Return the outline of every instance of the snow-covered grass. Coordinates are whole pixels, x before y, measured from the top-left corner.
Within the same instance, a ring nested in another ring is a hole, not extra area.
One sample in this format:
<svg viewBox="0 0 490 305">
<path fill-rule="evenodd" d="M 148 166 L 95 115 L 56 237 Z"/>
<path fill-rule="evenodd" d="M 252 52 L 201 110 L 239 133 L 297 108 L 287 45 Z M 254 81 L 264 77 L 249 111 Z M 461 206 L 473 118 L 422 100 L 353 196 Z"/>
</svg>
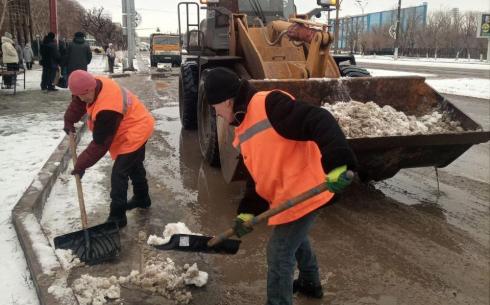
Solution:
<svg viewBox="0 0 490 305">
<path fill-rule="evenodd" d="M 490 70 L 490 64 L 486 62 L 475 60 L 460 59 L 456 61 L 455 59 L 445 59 L 423 58 L 399 58 L 398 60 L 394 60 L 392 56 L 356 56 L 356 62 L 361 63 L 371 63 L 388 64 L 392 64 L 406 66 L 418 66 L 433 67 L 456 68 L 465 69 L 486 70 Z"/>
<path fill-rule="evenodd" d="M 441 93 L 451 94 L 486 99 L 490 99 L 490 79 L 474 78 L 441 79 L 433 79 L 438 75 L 412 72 L 377 69 L 368 69 L 372 76 L 411 76 L 409 75 L 427 77 L 426 82 L 436 90 Z"/>
<path fill-rule="evenodd" d="M 39 303 L 21 247 L 11 221 L 11 211 L 64 136 L 62 129 L 63 123 L 62 110 L 56 111 L 38 111 L 45 106 L 39 104 L 36 94 L 43 94 L 40 89 L 41 76 L 42 72 L 38 65 L 32 70 L 26 70 L 26 90 L 33 91 L 26 95 L 20 94 L 16 95 L 16 99 L 30 99 L 28 100 L 19 100 L 19 105 L 32 105 L 29 111 L 13 115 L 9 104 L 6 109 L 8 114 L 2 114 L 0 107 L 0 184 L 0 236 L 2 244 L 0 248 L 0 260 L 2 264 L 2 270 L 0 274 L 0 305 L 35 305 Z M 94 60 L 89 67 L 89 71 L 103 71 L 103 66 L 102 56 L 94 56 Z M 48 255 L 40 260 L 44 268 L 49 270 L 53 266 L 52 255 Z M 35 248 L 39 254 L 49 250 L 44 244 L 38 243 Z M 32 222 L 29 226 L 34 227 L 35 219 L 26 219 L 23 221 Z M 18 91 L 23 91 L 23 85 L 19 79 Z M 39 181 L 34 181 L 33 187 L 41 187 Z M 11 93 L 2 90 L 1 95 Z M 0 98 L 0 106 L 3 106 L 3 98 Z M 34 92 L 39 89 L 39 93 Z"/>
<path fill-rule="evenodd" d="M 369 71 L 371 75 L 375 77 L 378 76 L 420 76 L 428 78 L 429 77 L 435 77 L 438 75 L 434 74 L 422 73 L 414 72 L 398 71 L 390 70 L 378 69 L 374 69 L 368 68 L 367 70 Z"/>
<path fill-rule="evenodd" d="M 0 173 L 0 201 L 2 205 L 0 212 L 0 236 L 2 243 L 0 250 L 0 260 L 3 266 L 0 275 L 0 304 L 11 305 L 17 305 L 38 304 L 36 293 L 28 271 L 24 256 L 11 221 L 11 211 L 22 195 L 61 140 L 64 134 L 60 129 L 62 121 L 50 114 L 31 114 L 27 115 L 6 115 L 0 116 Z"/>
<path fill-rule="evenodd" d="M 465 96 L 480 98 L 485 99 L 490 99 L 490 79 L 472 78 L 460 78 L 456 79 L 430 79 L 426 80 L 427 83 L 440 93 L 444 93 Z"/>
</svg>

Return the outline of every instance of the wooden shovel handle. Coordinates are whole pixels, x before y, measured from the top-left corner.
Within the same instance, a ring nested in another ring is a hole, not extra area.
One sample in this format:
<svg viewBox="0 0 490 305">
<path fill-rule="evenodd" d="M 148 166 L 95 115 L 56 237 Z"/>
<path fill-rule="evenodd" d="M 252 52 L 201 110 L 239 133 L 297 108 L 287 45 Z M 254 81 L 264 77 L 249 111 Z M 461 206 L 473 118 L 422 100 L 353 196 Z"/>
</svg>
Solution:
<svg viewBox="0 0 490 305">
<path fill-rule="evenodd" d="M 77 191 L 78 195 L 78 199 L 80 211 L 81 216 L 82 228 L 85 229 L 88 227 L 88 222 L 85 208 L 83 192 L 82 187 L 81 180 L 80 176 L 77 174 L 75 175 Z M 73 165 L 75 167 L 77 160 L 76 146 L 75 137 L 73 132 L 69 132 L 70 146 L 70 150 L 72 155 Z"/>
<path fill-rule="evenodd" d="M 261 222 L 288 209 L 313 197 L 327 190 L 328 190 L 327 183 L 324 182 L 301 194 L 291 199 L 287 200 L 283 202 L 277 206 L 262 213 L 256 216 L 251 220 L 242 224 L 247 227 L 252 227 Z M 226 239 L 235 235 L 233 228 L 230 228 L 208 241 L 208 246 L 211 247 L 220 243 Z M 353 179 L 354 175 L 353 171 L 347 171 L 346 175 L 349 179 Z"/>
</svg>

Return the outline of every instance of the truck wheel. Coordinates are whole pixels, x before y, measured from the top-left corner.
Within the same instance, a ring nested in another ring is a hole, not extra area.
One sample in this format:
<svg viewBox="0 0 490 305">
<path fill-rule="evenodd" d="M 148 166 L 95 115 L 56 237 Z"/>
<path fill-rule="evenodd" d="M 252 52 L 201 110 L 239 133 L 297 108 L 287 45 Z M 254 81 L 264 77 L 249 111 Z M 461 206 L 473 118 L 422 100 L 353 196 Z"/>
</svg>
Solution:
<svg viewBox="0 0 490 305">
<path fill-rule="evenodd" d="M 352 77 L 369 77 L 371 76 L 369 72 L 364 68 L 359 67 L 355 65 L 343 65 L 339 66 L 341 76 Z"/>
<path fill-rule="evenodd" d="M 179 107 L 181 123 L 184 129 L 196 129 L 197 125 L 197 96 L 198 68 L 196 62 L 187 62 L 181 66 L 181 73 L 179 77 Z"/>
<path fill-rule="evenodd" d="M 202 156 L 212 167 L 220 167 L 220 162 L 217 129 L 217 121 L 214 109 L 208 104 L 204 88 L 204 82 L 201 80 L 199 84 L 198 103 L 198 138 Z"/>
</svg>

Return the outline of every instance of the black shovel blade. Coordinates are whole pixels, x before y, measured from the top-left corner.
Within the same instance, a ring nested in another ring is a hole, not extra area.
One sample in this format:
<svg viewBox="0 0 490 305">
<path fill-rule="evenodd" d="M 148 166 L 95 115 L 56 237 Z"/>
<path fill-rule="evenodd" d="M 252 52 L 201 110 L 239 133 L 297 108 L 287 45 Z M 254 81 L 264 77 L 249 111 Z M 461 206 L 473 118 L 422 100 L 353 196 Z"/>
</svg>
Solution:
<svg viewBox="0 0 490 305">
<path fill-rule="evenodd" d="M 236 254 L 239 248 L 241 241 L 232 239 L 226 239 L 222 242 L 212 247 L 207 246 L 208 241 L 212 239 L 212 237 L 206 236 L 183 234 L 174 234 L 168 243 L 160 245 L 154 245 L 155 248 L 162 250 L 171 250 L 193 252 L 211 253 L 228 254 Z"/>
<path fill-rule="evenodd" d="M 114 222 L 108 222 L 99 225 L 78 231 L 55 237 L 54 242 L 55 248 L 58 249 L 72 250 L 73 254 L 79 257 L 82 262 L 91 265 L 97 264 L 105 261 L 114 259 L 118 257 L 121 249 L 119 231 L 118 225 Z"/>
</svg>

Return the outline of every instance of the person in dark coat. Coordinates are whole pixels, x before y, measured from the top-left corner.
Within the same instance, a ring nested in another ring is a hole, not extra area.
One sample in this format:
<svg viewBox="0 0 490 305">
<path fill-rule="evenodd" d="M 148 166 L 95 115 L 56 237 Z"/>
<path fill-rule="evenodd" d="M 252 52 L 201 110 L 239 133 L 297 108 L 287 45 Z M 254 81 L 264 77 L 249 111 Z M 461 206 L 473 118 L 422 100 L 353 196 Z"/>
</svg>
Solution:
<svg viewBox="0 0 490 305">
<path fill-rule="evenodd" d="M 41 58 L 41 64 L 43 68 L 42 72 L 42 76 L 41 89 L 51 91 L 58 91 L 53 84 L 56 74 L 60 60 L 60 56 L 57 44 L 55 40 L 55 33 L 51 32 L 43 38 L 43 43 L 40 48 Z"/>
<path fill-rule="evenodd" d="M 73 41 L 68 45 L 66 57 L 67 75 L 68 79 L 71 73 L 76 70 L 82 70 L 87 71 L 87 68 L 92 59 L 92 55 L 89 44 L 85 40 L 85 34 L 81 32 L 77 32 L 74 36 Z"/>
<path fill-rule="evenodd" d="M 66 41 L 66 38 L 62 38 L 59 42 L 59 50 L 61 59 L 60 62 L 60 78 L 58 84 L 58 86 L 63 88 L 67 88 L 67 49 L 68 45 Z"/>
</svg>

